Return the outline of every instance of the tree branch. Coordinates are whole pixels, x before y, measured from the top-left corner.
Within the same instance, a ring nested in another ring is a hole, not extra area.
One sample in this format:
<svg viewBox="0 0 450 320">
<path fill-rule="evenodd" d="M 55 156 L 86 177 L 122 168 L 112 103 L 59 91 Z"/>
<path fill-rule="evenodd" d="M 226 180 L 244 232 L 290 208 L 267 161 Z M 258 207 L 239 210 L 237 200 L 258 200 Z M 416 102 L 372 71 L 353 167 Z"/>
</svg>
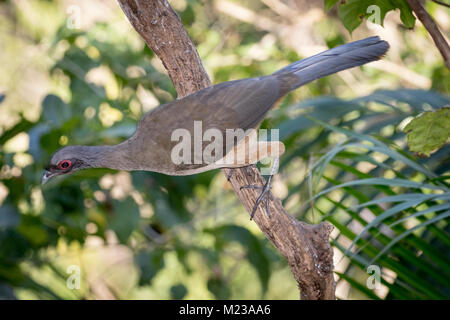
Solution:
<svg viewBox="0 0 450 320">
<path fill-rule="evenodd" d="M 435 21 L 418 0 L 406 0 L 409 5 L 416 15 L 419 20 L 420 20 L 431 36 L 436 46 L 440 52 L 444 60 L 445 65 L 450 69 L 450 48 L 448 43 L 446 39 L 440 31 Z"/>
<path fill-rule="evenodd" d="M 431 0 L 434 2 L 439 5 L 444 6 L 448 8 L 450 8 L 450 4 L 448 4 L 438 0 Z"/>
<path fill-rule="evenodd" d="M 283 208 L 280 200 L 273 197 L 269 203 L 271 215 L 269 218 L 262 205 L 256 212 L 254 220 L 265 235 L 288 261 L 291 270 L 299 286 L 302 299 L 335 299 L 335 283 L 333 275 L 333 251 L 329 243 L 329 235 L 333 228 L 330 224 L 324 222 L 318 225 L 308 225 L 293 218 Z M 135 29 L 145 40 L 151 49 L 159 56 L 168 72 L 180 97 L 187 95 L 210 85 L 210 81 L 194 46 L 178 16 L 166 0 L 118 0 L 122 9 Z M 235 170 L 230 182 L 239 199 L 250 214 L 259 194 L 260 190 L 248 189 L 239 190 L 242 185 L 257 184 L 262 185 L 265 181 L 255 166 L 251 166 L 249 170 L 241 168 Z M 228 169 L 223 169 L 224 174 L 228 175 Z"/>
</svg>

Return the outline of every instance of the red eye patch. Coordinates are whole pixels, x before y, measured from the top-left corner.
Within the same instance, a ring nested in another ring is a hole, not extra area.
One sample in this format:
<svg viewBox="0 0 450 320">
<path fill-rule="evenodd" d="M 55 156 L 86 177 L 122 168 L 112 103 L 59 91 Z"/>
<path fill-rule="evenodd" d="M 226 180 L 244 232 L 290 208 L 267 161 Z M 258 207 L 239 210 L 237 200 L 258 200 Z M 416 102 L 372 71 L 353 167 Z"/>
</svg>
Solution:
<svg viewBox="0 0 450 320">
<path fill-rule="evenodd" d="M 58 168 L 62 170 L 64 170 L 68 169 L 72 166 L 72 162 L 69 160 L 63 160 L 58 164 Z"/>
</svg>

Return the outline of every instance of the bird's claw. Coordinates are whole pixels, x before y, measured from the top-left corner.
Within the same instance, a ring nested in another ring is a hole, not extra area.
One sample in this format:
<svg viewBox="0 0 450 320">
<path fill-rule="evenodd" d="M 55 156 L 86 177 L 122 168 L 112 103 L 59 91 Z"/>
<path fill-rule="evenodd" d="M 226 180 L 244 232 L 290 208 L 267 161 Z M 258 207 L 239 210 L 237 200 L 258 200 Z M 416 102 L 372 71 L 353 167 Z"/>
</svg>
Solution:
<svg viewBox="0 0 450 320">
<path fill-rule="evenodd" d="M 272 176 L 269 176 L 269 177 L 266 183 L 262 186 L 252 185 L 248 185 L 240 187 L 241 191 L 243 189 L 262 189 L 262 190 L 256 201 L 251 213 L 250 220 L 252 220 L 256 211 L 258 207 L 262 201 L 265 201 L 266 212 L 270 218 L 271 216 L 269 202 L 271 198 L 271 186 Z"/>
</svg>

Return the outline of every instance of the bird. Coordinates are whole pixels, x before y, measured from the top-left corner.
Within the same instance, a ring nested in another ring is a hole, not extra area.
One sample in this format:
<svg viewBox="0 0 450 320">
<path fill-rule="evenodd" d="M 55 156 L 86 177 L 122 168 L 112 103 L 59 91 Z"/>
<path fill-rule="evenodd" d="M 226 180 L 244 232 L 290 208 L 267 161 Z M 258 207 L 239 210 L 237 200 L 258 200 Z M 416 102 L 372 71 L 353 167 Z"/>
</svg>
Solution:
<svg viewBox="0 0 450 320">
<path fill-rule="evenodd" d="M 389 44 L 376 36 L 338 46 L 310 57 L 297 61 L 269 75 L 230 81 L 217 84 L 155 108 L 142 116 L 133 135 L 119 144 L 88 146 L 73 145 L 63 147 L 54 153 L 42 177 L 43 184 L 55 176 L 66 175 L 86 168 L 106 168 L 129 171 L 142 170 L 162 173 L 167 175 L 180 176 L 196 174 L 214 169 L 242 167 L 253 164 L 265 157 L 275 155 L 277 159 L 284 151 L 284 145 L 279 142 L 269 143 L 268 152 L 258 152 L 259 142 L 251 143 L 248 149 L 242 146 L 248 143 L 252 130 L 257 129 L 267 114 L 286 94 L 307 83 L 334 73 L 381 59 L 389 48 Z M 270 188 L 270 178 L 264 187 L 257 205 Z M 228 133 L 241 129 L 245 135 L 239 134 L 228 140 Z M 213 150 L 205 160 L 203 156 L 208 148 Z M 237 154 L 244 155 L 244 161 L 236 161 Z M 231 154 L 235 155 L 232 161 L 223 161 Z M 207 132 L 211 133 L 209 139 L 204 139 Z M 187 141 L 194 137 L 194 143 Z"/>
</svg>

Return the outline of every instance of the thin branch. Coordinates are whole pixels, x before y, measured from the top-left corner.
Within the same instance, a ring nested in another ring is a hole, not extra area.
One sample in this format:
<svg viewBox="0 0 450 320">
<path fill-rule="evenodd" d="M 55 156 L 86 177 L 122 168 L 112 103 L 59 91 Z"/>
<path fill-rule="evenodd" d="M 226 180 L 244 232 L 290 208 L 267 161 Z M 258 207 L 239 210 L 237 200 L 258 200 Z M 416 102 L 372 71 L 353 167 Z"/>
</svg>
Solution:
<svg viewBox="0 0 450 320">
<path fill-rule="evenodd" d="M 450 48 L 448 43 L 444 35 L 440 32 L 439 28 L 434 20 L 418 0 L 406 0 L 409 5 L 416 15 L 419 20 L 420 20 L 431 36 L 436 46 L 440 52 L 444 60 L 445 65 L 450 69 Z"/>
<path fill-rule="evenodd" d="M 279 199 L 272 197 L 269 205 L 271 214 L 269 218 L 262 205 L 256 212 L 254 220 L 265 235 L 286 259 L 299 286 L 302 299 L 335 299 L 335 283 L 333 275 L 333 251 L 329 242 L 329 236 L 333 228 L 329 223 L 324 222 L 318 225 L 309 225 L 295 219 L 286 212 Z M 208 87 L 211 83 L 194 46 L 178 16 L 166 0 L 118 0 L 122 9 L 131 23 L 137 31 L 145 40 L 151 49 L 158 55 L 169 74 L 180 97 L 193 93 L 198 90 Z M 251 166 L 249 171 L 242 168 L 235 170 L 230 182 L 237 196 L 246 209 L 250 213 L 259 195 L 259 190 L 239 188 L 245 185 L 262 185 L 265 181 L 255 166 Z M 228 169 L 223 169 L 224 174 L 228 176 Z"/>
<path fill-rule="evenodd" d="M 431 0 L 437 4 L 444 6 L 448 8 L 450 8 L 450 4 L 448 4 L 438 0 Z"/>
</svg>

